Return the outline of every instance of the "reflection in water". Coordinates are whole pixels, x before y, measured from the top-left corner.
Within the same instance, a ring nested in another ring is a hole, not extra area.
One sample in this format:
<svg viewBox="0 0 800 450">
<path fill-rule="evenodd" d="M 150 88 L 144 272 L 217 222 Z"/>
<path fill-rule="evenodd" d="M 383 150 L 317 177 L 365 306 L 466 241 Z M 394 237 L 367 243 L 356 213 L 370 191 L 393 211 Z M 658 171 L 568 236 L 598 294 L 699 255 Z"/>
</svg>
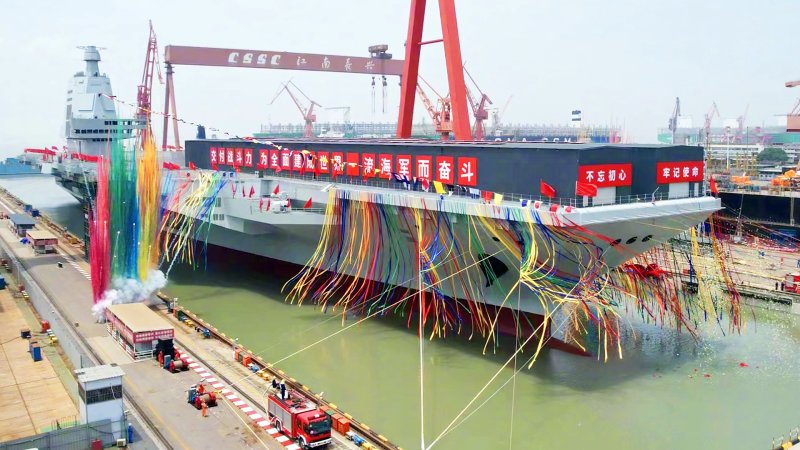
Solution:
<svg viewBox="0 0 800 450">
<path fill-rule="evenodd" d="M 800 341 L 798 316 L 758 307 L 742 335 L 724 336 L 727 326 L 710 326 L 697 342 L 687 334 L 638 323 L 626 333 L 624 358 L 601 361 L 546 350 L 532 370 L 523 369 L 511 383 L 512 368 L 501 368 L 513 350 L 507 338 L 496 352 L 482 355 L 483 340 L 455 337 L 425 342 L 425 411 L 426 443 L 435 439 L 499 369 L 501 375 L 466 411 L 458 425 L 433 448 L 449 449 L 532 449 L 573 448 L 610 449 L 767 448 L 772 437 L 785 433 L 800 422 L 795 399 L 800 376 L 797 348 Z M 390 316 L 361 324 L 278 364 L 283 369 L 405 448 L 419 447 L 419 342 L 414 331 L 406 328 L 406 318 Z M 272 276 L 269 262 L 246 268 L 232 260 L 211 260 L 205 270 L 176 266 L 172 272 L 168 291 L 186 306 L 270 361 L 277 361 L 342 328 L 341 317 L 285 303 L 279 289 L 283 281 Z M 47 177 L 0 179 L 0 184 L 58 220 L 66 220 L 70 229 L 81 231 L 83 216 L 77 202 Z M 527 350 L 519 362 L 531 356 Z"/>
<path fill-rule="evenodd" d="M 515 380 L 491 396 L 513 374 L 510 368 L 500 369 L 513 350 L 509 342 L 494 353 L 482 355 L 483 340 L 458 337 L 425 342 L 426 441 L 435 438 L 499 369 L 502 374 L 465 413 L 470 417 L 440 441 L 435 448 L 509 448 L 509 435 L 513 435 L 513 449 L 583 446 L 595 449 L 642 448 L 762 448 L 775 436 L 800 423 L 800 415 L 787 399 L 793 398 L 800 375 L 795 349 L 800 331 L 797 316 L 755 307 L 756 319 L 742 335 L 724 336 L 719 327 L 710 327 L 697 342 L 688 334 L 637 323 L 627 334 L 622 358 L 603 363 L 594 358 L 584 358 L 548 350 L 531 370 L 523 369 Z M 407 449 L 419 446 L 418 345 L 415 332 L 406 328 L 405 318 L 389 317 L 366 322 L 279 364 L 288 372 L 375 428 Z M 286 304 L 279 290 L 283 281 L 269 276 L 269 263 L 257 269 L 211 262 L 207 270 L 175 267 L 168 290 L 185 305 L 272 362 L 342 328 L 341 316 L 326 315 L 312 308 Z M 532 352 L 525 352 L 519 360 L 527 359 Z M 512 413 L 512 391 L 516 402 Z"/>
</svg>

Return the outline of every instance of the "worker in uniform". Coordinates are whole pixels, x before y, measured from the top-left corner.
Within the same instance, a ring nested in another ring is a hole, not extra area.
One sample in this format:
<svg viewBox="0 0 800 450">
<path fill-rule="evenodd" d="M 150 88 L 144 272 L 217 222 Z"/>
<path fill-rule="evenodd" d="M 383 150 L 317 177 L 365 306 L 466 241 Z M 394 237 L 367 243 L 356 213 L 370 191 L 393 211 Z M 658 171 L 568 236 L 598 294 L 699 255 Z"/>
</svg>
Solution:
<svg viewBox="0 0 800 450">
<path fill-rule="evenodd" d="M 204 389 L 204 385 L 201 383 L 200 383 L 197 388 L 197 393 L 198 395 L 202 395 L 205 391 Z"/>
<path fill-rule="evenodd" d="M 204 401 L 202 401 L 201 404 L 201 413 L 202 417 L 207 417 L 207 413 L 208 409 L 207 403 Z"/>
</svg>

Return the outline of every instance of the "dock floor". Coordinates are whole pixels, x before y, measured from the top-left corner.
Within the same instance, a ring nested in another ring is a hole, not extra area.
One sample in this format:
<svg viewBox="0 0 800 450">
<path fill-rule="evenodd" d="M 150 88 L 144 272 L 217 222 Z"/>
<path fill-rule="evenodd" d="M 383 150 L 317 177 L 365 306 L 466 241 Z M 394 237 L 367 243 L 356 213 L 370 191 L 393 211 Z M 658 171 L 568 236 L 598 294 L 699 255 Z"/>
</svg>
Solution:
<svg viewBox="0 0 800 450">
<path fill-rule="evenodd" d="M 0 442 L 34 435 L 54 427 L 56 421 L 79 421 L 79 414 L 76 406 L 50 360 L 48 354 L 59 356 L 53 352 L 46 352 L 44 347 L 50 345 L 46 337 L 39 333 L 40 329 L 32 328 L 20 308 L 8 289 L 2 289 L 0 293 L 0 321 L 3 325 L 0 330 L 0 406 Z M 31 328 L 34 339 L 37 338 L 42 347 L 42 361 L 34 362 L 28 350 L 29 341 L 20 337 L 20 328 Z"/>
</svg>

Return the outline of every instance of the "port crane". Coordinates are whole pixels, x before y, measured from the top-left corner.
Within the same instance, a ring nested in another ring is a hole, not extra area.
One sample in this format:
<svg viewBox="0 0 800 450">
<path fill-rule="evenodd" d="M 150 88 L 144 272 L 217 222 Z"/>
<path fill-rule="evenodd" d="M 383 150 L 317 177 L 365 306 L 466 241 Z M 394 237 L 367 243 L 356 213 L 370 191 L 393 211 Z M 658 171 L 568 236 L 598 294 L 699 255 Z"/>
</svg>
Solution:
<svg viewBox="0 0 800 450">
<path fill-rule="evenodd" d="M 493 133 L 497 132 L 500 125 L 503 117 L 514 95 L 510 95 L 506 101 L 502 109 L 493 108 L 492 115 L 492 120 L 493 124 L 492 125 Z"/>
<path fill-rule="evenodd" d="M 442 140 L 448 140 L 451 132 L 453 131 L 451 117 L 451 106 L 449 96 L 443 97 L 425 80 L 420 75 L 419 79 L 429 87 L 434 93 L 438 97 L 438 101 L 435 107 L 419 83 L 416 87 L 417 92 L 424 106 L 432 120 L 436 131 L 440 135 Z"/>
<path fill-rule="evenodd" d="M 286 92 L 291 98 L 302 115 L 305 123 L 304 130 L 304 138 L 314 138 L 313 125 L 316 120 L 316 115 L 314 112 L 314 107 L 317 106 L 321 107 L 323 106 L 311 99 L 298 87 L 290 80 L 284 84 L 269 104 L 272 105 L 282 92 Z M 310 102 L 308 107 L 304 107 L 296 95 L 292 91 L 288 86 L 291 86 Z"/>
<path fill-rule="evenodd" d="M 674 146 L 675 142 L 675 137 L 677 128 L 678 120 L 681 114 L 680 105 L 680 101 L 679 97 L 676 97 L 675 104 L 672 114 L 669 120 L 668 128 L 671 132 L 671 142 Z"/>
<path fill-rule="evenodd" d="M 158 77 L 159 83 L 163 85 L 164 83 L 159 64 L 157 39 L 151 20 L 149 23 L 149 34 L 145 62 L 141 82 L 138 86 L 137 93 L 137 109 L 136 118 L 144 122 L 146 132 L 150 132 L 150 126 L 152 103 L 151 104 L 152 94 L 153 76 L 155 71 Z M 177 150 L 180 149 L 176 127 L 175 131 L 176 143 L 173 149 Z"/>
<path fill-rule="evenodd" d="M 711 122 L 714 116 L 721 117 L 717 107 L 716 103 L 712 101 L 712 105 L 709 110 L 704 117 L 704 131 L 706 143 L 706 146 L 708 146 L 710 142 L 710 134 Z"/>
<path fill-rule="evenodd" d="M 798 100 L 793 108 L 787 116 L 787 132 L 795 132 L 800 131 L 800 98 Z M 785 87 L 790 88 L 800 86 L 800 80 L 785 82 Z"/>
<path fill-rule="evenodd" d="M 467 95 L 473 114 L 475 121 L 473 131 L 473 139 L 477 141 L 481 141 L 485 139 L 485 130 L 484 121 L 488 119 L 488 112 L 486 109 L 486 104 L 492 105 L 493 104 L 490 98 L 482 91 L 466 68 L 464 66 L 464 72 L 481 95 L 479 99 L 476 100 L 473 96 L 468 86 L 465 85 Z"/>
</svg>

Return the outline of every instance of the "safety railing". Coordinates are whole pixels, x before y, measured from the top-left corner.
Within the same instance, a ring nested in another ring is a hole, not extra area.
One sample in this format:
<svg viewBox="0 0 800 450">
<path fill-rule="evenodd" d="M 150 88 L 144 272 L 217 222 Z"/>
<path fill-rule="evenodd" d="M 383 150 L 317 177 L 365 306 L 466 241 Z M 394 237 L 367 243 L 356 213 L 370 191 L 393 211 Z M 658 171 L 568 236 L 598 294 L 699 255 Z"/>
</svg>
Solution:
<svg viewBox="0 0 800 450">
<path fill-rule="evenodd" d="M 298 180 L 337 183 L 347 186 L 359 186 L 415 192 L 431 192 L 433 187 L 426 191 L 418 185 L 377 178 L 350 177 L 340 176 L 335 180 L 332 176 L 303 173 L 296 173 L 285 171 L 269 175 L 268 176 Z M 691 189 L 686 195 L 671 195 L 667 192 L 661 192 L 657 191 L 649 194 L 643 194 L 616 196 L 613 201 L 607 201 L 596 198 L 586 202 L 588 206 L 595 206 L 615 204 L 625 204 L 651 202 L 684 198 L 693 198 L 704 197 L 709 194 L 701 191 L 697 195 Z M 584 207 L 585 202 L 584 197 L 547 197 L 539 195 L 502 192 L 492 192 L 492 194 L 502 195 L 502 202 L 520 203 L 524 200 L 528 202 L 534 202 L 538 201 L 542 203 L 576 207 Z M 469 188 L 455 185 L 446 195 L 466 198 L 481 199 L 480 191 L 470 191 Z M 493 195 L 491 201 L 495 200 Z"/>
</svg>

